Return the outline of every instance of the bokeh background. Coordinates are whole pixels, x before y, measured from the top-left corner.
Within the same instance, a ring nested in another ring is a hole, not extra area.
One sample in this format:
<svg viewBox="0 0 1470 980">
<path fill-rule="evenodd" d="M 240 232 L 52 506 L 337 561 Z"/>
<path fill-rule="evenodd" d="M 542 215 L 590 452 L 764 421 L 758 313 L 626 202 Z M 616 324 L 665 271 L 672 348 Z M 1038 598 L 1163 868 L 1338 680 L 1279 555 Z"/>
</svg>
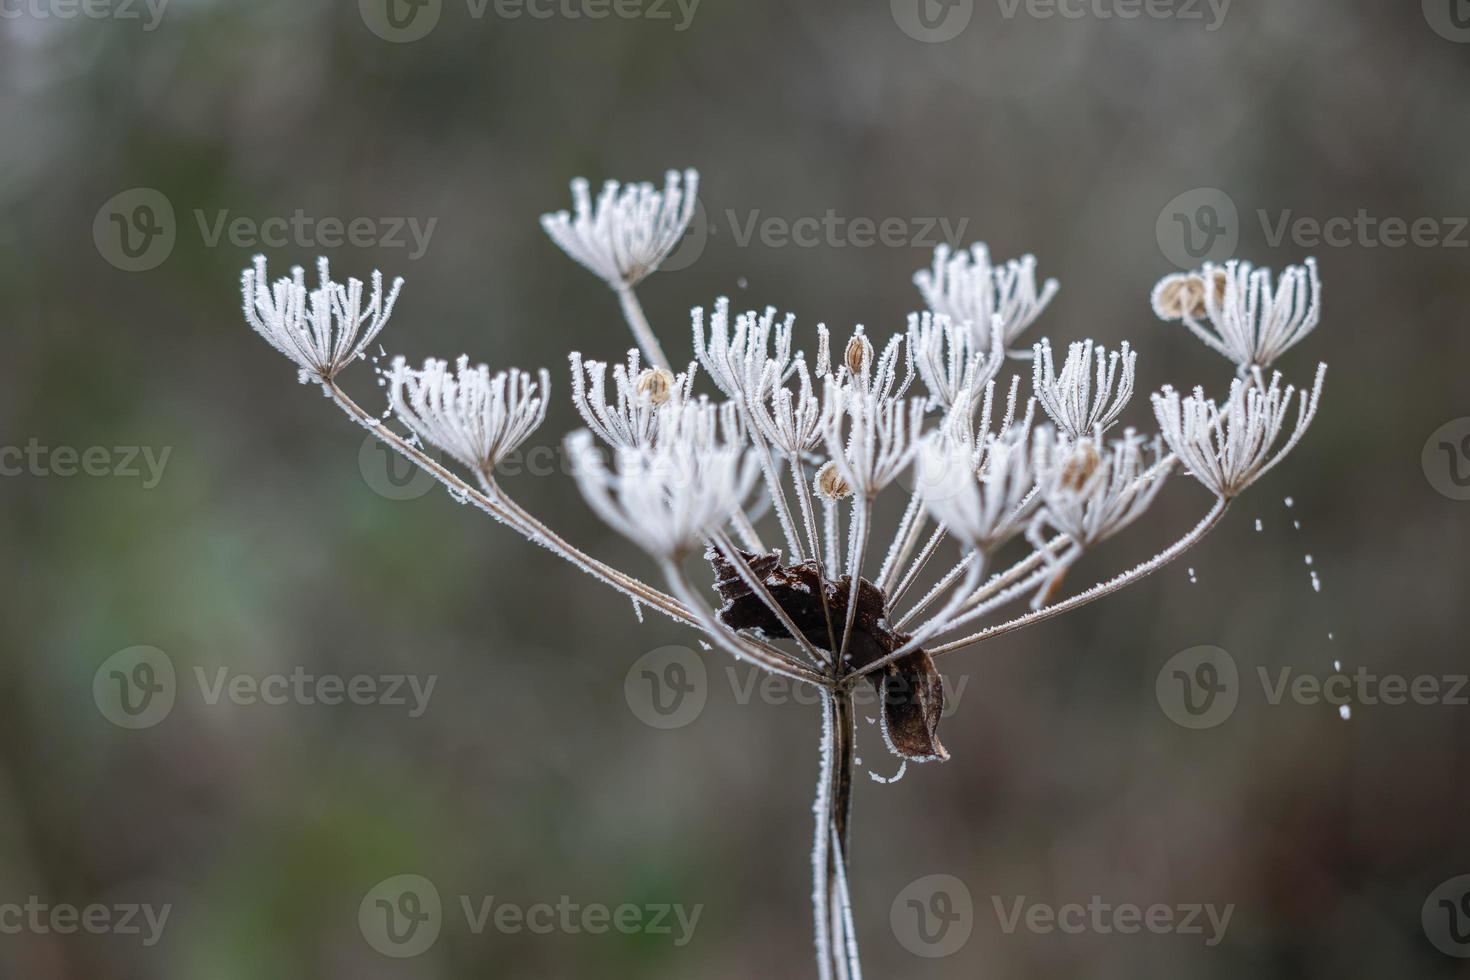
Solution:
<svg viewBox="0 0 1470 980">
<path fill-rule="evenodd" d="M 695 642 L 446 496 L 410 483 L 240 321 L 238 272 L 260 246 L 219 221 L 281 217 L 434 221 L 427 249 L 373 243 L 324 249 L 304 233 L 266 251 L 278 270 L 326 252 L 345 276 L 379 268 L 409 281 L 383 346 L 411 357 L 455 355 L 553 371 L 555 403 L 533 445 L 551 453 L 576 420 L 565 393 L 565 352 L 615 359 L 630 343 L 610 293 L 545 239 L 537 216 L 566 205 L 569 178 L 659 179 L 666 167 L 699 167 L 708 238 L 640 292 L 673 358 L 689 358 L 688 309 L 716 298 L 794 311 L 806 346 L 818 321 L 887 335 L 919 304 L 910 276 L 929 261 L 932 238 L 889 248 L 828 235 L 813 248 L 739 236 L 750 219 L 820 217 L 949 221 L 1005 257 L 1033 251 L 1063 290 L 1032 335 L 1134 342 L 1143 352 L 1131 423 L 1152 425 L 1143 394 L 1165 383 L 1225 388 L 1230 365 L 1147 308 L 1150 284 L 1174 268 L 1170 213 L 1229 198 L 1236 254 L 1276 268 L 1315 253 L 1327 288 L 1325 324 L 1281 364 L 1293 381 L 1331 362 L 1324 408 L 1306 440 L 1188 559 L 1109 601 L 941 662 L 958 707 L 941 733 L 954 758 L 886 786 L 858 776 L 854 908 L 870 977 L 1431 977 L 1465 975 L 1430 892 L 1470 868 L 1470 707 L 1431 705 L 1271 704 L 1257 677 L 1356 671 L 1443 679 L 1466 674 L 1467 502 L 1458 499 L 1435 430 L 1470 413 L 1470 249 L 1470 50 L 1464 4 L 1242 0 L 1126 19 L 1107 1 L 1067 18 L 1035 4 L 926 2 L 938 35 L 914 28 L 917 4 L 704 0 L 691 12 L 648 0 L 634 17 L 517 16 L 446 0 L 424 37 L 395 41 L 370 2 L 171 0 L 155 23 L 141 3 L 68 20 L 66 0 L 0 6 L 0 444 L 109 449 L 169 451 L 162 476 L 47 476 L 31 465 L 1 480 L 0 903 L 170 905 L 162 940 L 22 930 L 0 934 L 0 975 L 31 979 L 810 977 L 808 846 L 819 712 L 786 696 L 748 696 L 710 653 L 705 710 L 673 732 L 645 725 L 624 694 L 630 668 L 651 649 Z M 458 901 L 703 906 L 690 943 L 659 935 L 472 932 Z M 1005 931 L 995 905 L 1087 903 L 1094 894 L 1112 902 L 1234 905 L 1225 937 Z M 417 718 L 405 706 L 208 703 L 195 675 L 411 675 L 437 685 Z M 381 956 L 361 932 L 358 908 L 376 885 L 402 873 L 432 880 L 446 907 L 439 941 L 415 959 Z M 1171 656 L 1201 644 L 1229 650 L 1242 677 L 1235 713 L 1206 731 L 1175 725 L 1156 699 L 1155 680 Z M 142 644 L 164 652 L 178 675 L 172 712 L 133 731 L 111 722 L 93 689 L 109 658 Z M 916 956 L 899 897 L 931 874 L 963 882 L 974 923 L 951 957 Z M 652 575 L 643 558 L 590 516 L 566 476 L 510 476 L 519 499 L 593 553 Z M 1360 230 L 1331 245 L 1269 235 L 1281 217 L 1352 218 L 1435 219 L 1434 240 L 1389 247 Z M 1179 478 L 1140 530 L 1087 569 L 1106 574 L 1192 525 L 1208 498 Z M 162 231 L 136 261 L 123 254 L 112 214 Z M 863 767 L 885 777 L 897 768 L 865 726 Z M 383 398 L 365 364 L 345 384 L 375 408 Z"/>
</svg>

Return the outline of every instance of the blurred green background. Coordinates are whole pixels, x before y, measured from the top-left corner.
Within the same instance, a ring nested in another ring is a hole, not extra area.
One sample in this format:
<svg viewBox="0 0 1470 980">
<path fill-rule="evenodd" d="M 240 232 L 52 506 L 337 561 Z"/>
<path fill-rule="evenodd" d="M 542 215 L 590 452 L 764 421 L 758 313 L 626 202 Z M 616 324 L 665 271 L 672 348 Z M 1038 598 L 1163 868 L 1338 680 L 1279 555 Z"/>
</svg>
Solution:
<svg viewBox="0 0 1470 980">
<path fill-rule="evenodd" d="M 44 475 L 34 466 L 0 479 L 0 542 L 11 583 L 0 592 L 0 903 L 170 905 L 163 937 L 0 932 L 0 975 L 40 979 L 811 977 L 808 846 L 819 712 L 781 698 L 747 698 L 710 653 L 708 705 L 687 727 L 660 732 L 629 709 L 624 680 L 645 652 L 694 639 L 661 618 L 638 623 L 627 602 L 438 491 L 383 494 L 385 458 L 241 322 L 237 277 L 258 247 L 219 219 L 372 218 L 376 244 L 322 249 L 299 233 L 267 251 L 277 272 L 326 251 L 342 276 L 378 269 L 409 280 L 383 344 L 391 352 L 552 369 L 554 406 L 532 445 L 551 448 L 578 422 L 566 397 L 565 352 L 615 359 L 630 344 L 610 292 L 545 239 L 537 216 L 567 206 L 570 177 L 659 180 L 666 167 L 699 167 L 709 236 L 687 269 L 650 278 L 640 294 L 674 361 L 689 358 L 688 309 L 716 298 L 795 311 L 804 347 L 816 323 L 900 330 L 931 243 L 862 247 L 841 236 L 808 248 L 739 235 L 751 217 L 946 218 L 1005 257 L 1032 251 L 1063 289 L 1030 337 L 1129 339 L 1143 351 L 1130 423 L 1152 426 L 1144 394 L 1166 383 L 1224 389 L 1230 365 L 1147 308 L 1150 285 L 1170 270 L 1167 205 L 1199 188 L 1218 188 L 1237 209 L 1238 255 L 1276 267 L 1316 254 L 1326 288 L 1325 324 L 1280 365 L 1295 382 L 1330 361 L 1325 407 L 1305 441 L 1187 560 L 1107 602 L 940 662 L 959 706 L 941 733 L 954 758 L 885 787 L 858 775 L 854 846 L 854 911 L 871 977 L 1427 977 L 1465 975 L 1420 919 L 1432 890 L 1470 868 L 1470 707 L 1358 704 L 1346 723 L 1331 704 L 1268 703 L 1256 671 L 1329 676 L 1332 663 L 1410 678 L 1466 673 L 1467 503 L 1438 492 L 1420 457 L 1432 432 L 1470 412 L 1470 252 L 1454 218 L 1470 214 L 1470 59 L 1457 4 L 1236 0 L 1219 23 L 1203 4 L 1136 19 L 982 0 L 928 13 L 970 19 L 946 41 L 913 36 L 915 4 L 703 0 L 691 13 L 647 0 L 636 17 L 523 16 L 446 0 L 425 37 L 390 41 L 370 2 L 171 0 L 155 23 L 141 2 L 68 20 L 66 0 L 0 4 L 1 444 L 48 447 L 169 450 L 161 479 Z M 1235 905 L 1223 943 L 1186 935 L 1005 932 L 994 904 L 1086 902 L 1095 894 L 1114 902 Z M 653 934 L 473 933 L 458 900 L 703 906 L 691 943 Z M 194 673 L 402 676 L 438 679 L 422 715 L 401 706 L 207 703 Z M 1154 681 L 1170 656 L 1203 643 L 1225 648 L 1240 666 L 1240 705 L 1223 725 L 1188 731 L 1160 710 Z M 411 960 L 381 956 L 359 929 L 359 905 L 379 882 L 404 873 L 428 877 L 446 906 L 439 941 Z M 92 686 L 109 657 L 142 644 L 163 651 L 178 673 L 176 704 L 158 725 L 130 731 L 109 721 Z M 951 957 L 915 956 L 890 912 L 909 883 L 935 873 L 964 881 L 973 905 L 972 934 Z M 507 480 L 517 497 L 594 554 L 651 575 L 645 559 L 593 518 L 559 472 Z M 1439 241 L 1388 247 L 1363 234 L 1316 246 L 1271 234 L 1280 217 L 1351 218 L 1436 219 Z M 1104 575 L 1193 524 L 1208 498 L 1179 478 L 1142 529 L 1086 569 Z M 162 197 L 174 215 L 156 249 L 131 263 L 110 219 Z M 435 224 L 423 254 L 381 240 L 391 217 Z M 886 777 L 897 767 L 865 726 L 864 767 Z M 375 409 L 383 400 L 364 364 L 344 384 Z"/>
</svg>

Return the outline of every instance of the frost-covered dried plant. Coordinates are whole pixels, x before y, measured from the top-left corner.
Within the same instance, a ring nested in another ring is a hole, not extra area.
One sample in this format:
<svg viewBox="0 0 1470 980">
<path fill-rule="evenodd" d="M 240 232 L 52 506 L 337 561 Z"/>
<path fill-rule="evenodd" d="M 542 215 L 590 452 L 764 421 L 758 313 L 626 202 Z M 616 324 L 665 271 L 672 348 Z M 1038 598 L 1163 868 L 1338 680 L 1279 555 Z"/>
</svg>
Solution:
<svg viewBox="0 0 1470 980">
<path fill-rule="evenodd" d="M 996 266 L 992 264 L 987 244 L 977 242 L 969 251 L 952 252 L 946 244 L 937 247 L 931 268 L 915 273 L 915 282 L 931 312 L 948 316 L 953 322 L 970 325 L 978 349 L 990 349 L 993 334 L 999 334 L 1001 346 L 1009 348 L 1023 332 L 1036 321 L 1060 288 L 1056 279 L 1047 279 L 1038 287 L 1036 280 L 1036 259 L 1029 255 Z"/>
<path fill-rule="evenodd" d="M 858 731 L 854 692 L 865 683 L 881 693 L 877 722 L 886 747 L 906 765 L 949 758 L 937 735 L 945 697 L 935 659 L 1068 611 L 1139 580 L 1183 554 L 1217 524 L 1231 501 L 1297 446 L 1319 405 L 1325 368 L 1300 392 L 1264 370 L 1318 324 L 1321 292 L 1314 262 L 1288 269 L 1273 287 L 1270 273 L 1233 262 L 1160 281 L 1152 305 L 1164 320 L 1177 320 L 1240 368 L 1222 402 L 1164 387 L 1151 398 L 1160 434 L 1108 434 L 1130 408 L 1138 357 L 1126 341 L 1110 352 L 1089 339 L 1072 342 L 1059 370 L 1045 338 L 1032 346 L 1032 394 L 1022 399 L 1019 375 L 998 384 L 1005 358 L 1057 291 L 1055 280 L 1037 285 L 1033 258 L 993 265 L 984 244 L 956 254 L 942 247 L 916 281 L 929 307 L 879 347 L 859 325 L 834 357 L 826 326 L 813 328 L 814 357 L 799 351 L 796 318 L 770 310 L 733 313 L 725 298 L 693 312 L 693 363 L 674 374 L 633 291 L 676 246 L 694 212 L 697 176 L 690 170 L 664 186 L 607 184 L 594 204 L 584 180 L 573 182 L 574 208 L 542 219 L 553 240 L 615 290 L 638 347 L 613 366 L 570 353 L 572 401 L 588 427 L 566 437 L 577 483 L 592 511 L 648 554 L 669 591 L 580 551 L 507 494 L 496 481 L 495 467 L 543 423 L 550 389 L 547 375 L 430 359 L 418 370 L 397 357 L 386 373 L 390 411 L 382 417 L 362 408 L 339 386 L 339 375 L 362 356 L 390 317 L 401 283 L 334 283 L 324 260 L 314 289 L 299 268 L 272 284 L 263 257 L 242 275 L 245 320 L 355 421 L 443 484 L 449 492 L 632 599 L 702 633 L 711 648 L 816 689 L 824 706 L 812 868 L 818 971 L 823 980 L 858 980 L 861 974 L 849 892 L 849 823 Z M 1062 585 L 1079 557 L 1141 522 L 1177 462 L 1210 492 L 1213 502 L 1197 524 L 1138 566 L 1066 597 Z M 908 496 L 886 548 L 873 542 L 874 504 L 886 494 Z M 441 449 L 469 478 L 428 455 L 427 445 Z M 723 401 L 695 392 L 701 370 Z M 783 548 L 763 543 L 769 513 Z M 703 565 L 719 606 L 692 576 Z M 908 394 L 916 377 L 927 394 Z"/>
<path fill-rule="evenodd" d="M 1319 325 L 1321 310 L 1321 286 L 1315 261 L 1309 257 L 1302 266 L 1292 266 L 1283 271 L 1274 289 L 1270 269 L 1255 269 L 1248 263 L 1232 260 L 1223 265 L 1207 264 L 1198 272 L 1168 276 L 1159 282 L 1152 294 L 1153 311 L 1163 320 L 1180 320 L 1210 347 L 1236 363 L 1241 373 L 1266 368 Z"/>
</svg>

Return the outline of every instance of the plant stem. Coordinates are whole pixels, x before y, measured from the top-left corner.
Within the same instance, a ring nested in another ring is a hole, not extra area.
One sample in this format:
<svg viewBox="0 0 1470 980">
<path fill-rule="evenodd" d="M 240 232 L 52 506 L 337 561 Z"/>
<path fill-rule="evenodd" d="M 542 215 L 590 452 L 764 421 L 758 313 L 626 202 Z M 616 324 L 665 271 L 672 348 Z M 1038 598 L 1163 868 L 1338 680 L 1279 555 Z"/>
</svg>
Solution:
<svg viewBox="0 0 1470 980">
<path fill-rule="evenodd" d="M 631 285 L 615 289 L 624 316 L 640 348 L 652 367 L 667 370 L 671 370 L 667 359 L 649 324 L 640 303 Z"/>
<path fill-rule="evenodd" d="M 849 824 L 855 752 L 855 713 L 851 693 L 845 690 L 823 691 L 824 718 L 821 771 L 814 808 L 815 828 L 813 913 L 817 940 L 819 977 L 823 980 L 861 980 L 861 969 L 847 886 L 849 854 Z"/>
</svg>

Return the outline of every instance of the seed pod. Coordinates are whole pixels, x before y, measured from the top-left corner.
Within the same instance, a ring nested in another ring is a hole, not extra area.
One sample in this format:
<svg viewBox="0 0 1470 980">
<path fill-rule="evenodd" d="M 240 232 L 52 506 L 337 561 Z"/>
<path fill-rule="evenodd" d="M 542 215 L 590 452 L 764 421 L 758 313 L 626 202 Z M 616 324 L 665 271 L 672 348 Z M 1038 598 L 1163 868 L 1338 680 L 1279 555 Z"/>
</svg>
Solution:
<svg viewBox="0 0 1470 980">
<path fill-rule="evenodd" d="M 1174 274 L 1160 281 L 1153 292 L 1153 305 L 1155 312 L 1162 320 L 1181 320 L 1187 314 L 1196 319 L 1205 315 L 1205 289 L 1203 279 L 1197 275 Z"/>
<path fill-rule="evenodd" d="M 850 485 L 842 476 L 835 463 L 828 461 L 817 471 L 814 482 L 814 490 L 818 497 L 831 502 L 846 498 L 852 494 L 852 489 Z"/>
<path fill-rule="evenodd" d="M 639 396 L 647 396 L 654 405 L 661 405 L 668 401 L 672 395 L 676 378 L 670 371 L 660 368 L 649 368 L 639 374 L 635 383 L 635 390 Z"/>
<path fill-rule="evenodd" d="M 854 376 L 863 376 L 872 362 L 873 348 L 871 343 L 864 334 L 855 334 L 849 342 L 845 354 L 845 363 Z"/>
</svg>

